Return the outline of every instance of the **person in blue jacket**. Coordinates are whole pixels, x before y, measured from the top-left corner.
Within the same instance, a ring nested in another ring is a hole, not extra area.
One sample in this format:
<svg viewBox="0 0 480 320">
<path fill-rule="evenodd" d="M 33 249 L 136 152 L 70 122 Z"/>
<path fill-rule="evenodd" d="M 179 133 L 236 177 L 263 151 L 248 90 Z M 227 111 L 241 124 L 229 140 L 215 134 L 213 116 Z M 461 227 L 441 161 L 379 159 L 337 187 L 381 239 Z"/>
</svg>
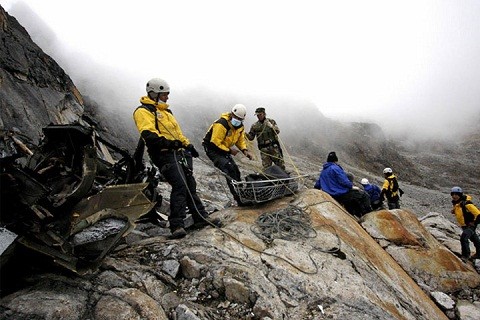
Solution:
<svg viewBox="0 0 480 320">
<path fill-rule="evenodd" d="M 371 184 L 368 179 L 364 178 L 360 181 L 365 191 L 369 196 L 370 198 L 370 202 L 373 210 L 383 208 L 383 202 L 381 198 L 381 191 L 380 187 L 374 184 Z"/>
<path fill-rule="evenodd" d="M 317 181 L 314 186 L 314 188 L 322 190 L 330 195 L 343 206 L 351 214 L 360 217 L 372 210 L 368 194 L 353 185 L 353 183 L 348 177 L 346 173 L 341 166 L 337 164 L 338 158 L 335 152 L 330 152 L 327 157 L 327 162 L 323 164 L 323 168 Z"/>
</svg>

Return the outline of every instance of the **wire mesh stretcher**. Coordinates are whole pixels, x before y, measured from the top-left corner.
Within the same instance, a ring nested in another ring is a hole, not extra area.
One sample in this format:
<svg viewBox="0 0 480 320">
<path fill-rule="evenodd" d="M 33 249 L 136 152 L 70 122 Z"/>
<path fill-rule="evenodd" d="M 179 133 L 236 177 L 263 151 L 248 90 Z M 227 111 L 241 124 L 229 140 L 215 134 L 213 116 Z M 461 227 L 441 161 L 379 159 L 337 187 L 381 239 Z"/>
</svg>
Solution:
<svg viewBox="0 0 480 320">
<path fill-rule="evenodd" d="M 264 202 L 294 194 L 303 184 L 304 178 L 309 175 L 300 175 L 302 176 L 266 180 L 246 181 L 232 181 L 233 186 L 242 203 L 259 203 Z"/>
</svg>

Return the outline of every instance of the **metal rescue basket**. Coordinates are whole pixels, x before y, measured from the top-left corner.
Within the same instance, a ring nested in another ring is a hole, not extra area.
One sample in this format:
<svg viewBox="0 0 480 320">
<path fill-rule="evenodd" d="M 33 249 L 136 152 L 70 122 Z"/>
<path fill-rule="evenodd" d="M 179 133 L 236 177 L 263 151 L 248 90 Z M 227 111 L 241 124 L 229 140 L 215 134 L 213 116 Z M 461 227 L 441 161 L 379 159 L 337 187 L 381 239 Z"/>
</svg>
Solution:
<svg viewBox="0 0 480 320">
<path fill-rule="evenodd" d="M 254 175 L 247 176 L 247 181 L 232 181 L 233 186 L 237 194 L 242 202 L 251 204 L 264 202 L 294 194 L 303 184 L 304 179 L 309 175 L 304 175 L 293 177 L 268 179 L 269 177 L 264 176 L 262 180 L 249 178 Z"/>
</svg>

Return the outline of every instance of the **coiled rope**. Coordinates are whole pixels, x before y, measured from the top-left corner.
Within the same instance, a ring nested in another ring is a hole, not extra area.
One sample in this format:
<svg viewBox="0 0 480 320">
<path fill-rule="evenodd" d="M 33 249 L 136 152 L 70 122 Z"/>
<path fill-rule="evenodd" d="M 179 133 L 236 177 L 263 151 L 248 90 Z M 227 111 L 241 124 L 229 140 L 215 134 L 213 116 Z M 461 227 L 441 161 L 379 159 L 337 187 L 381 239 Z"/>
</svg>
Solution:
<svg viewBox="0 0 480 320">
<path fill-rule="evenodd" d="M 270 244 L 275 239 L 281 239 L 289 241 L 298 241 L 308 239 L 316 238 L 317 234 L 316 230 L 312 228 L 310 220 L 303 210 L 295 206 L 291 206 L 274 213 L 265 213 L 259 216 L 257 220 L 257 225 L 251 227 L 252 232 L 258 237 Z M 305 274 L 318 274 L 318 266 L 312 255 L 312 251 L 317 251 L 330 254 L 343 259 L 345 255 L 341 251 L 341 241 L 334 227 L 328 224 L 324 224 L 323 227 L 331 229 L 336 238 L 336 246 L 326 249 L 319 247 L 312 247 L 308 252 L 308 256 L 313 266 L 313 270 L 307 270 L 302 268 L 286 258 L 273 253 L 270 253 L 263 250 L 259 250 L 243 242 L 233 235 L 223 229 L 218 228 L 218 230 L 227 235 L 232 239 L 247 248 L 260 254 L 264 254 L 282 260 L 297 270 Z M 315 204 L 316 205 L 323 203 L 332 203 L 329 199 Z"/>
<path fill-rule="evenodd" d="M 303 211 L 296 207 L 291 206 L 273 213 L 264 213 L 257 218 L 256 224 L 251 226 L 251 230 L 256 236 L 264 241 L 264 242 L 269 243 L 276 239 L 281 239 L 291 241 L 302 239 L 315 238 L 317 234 L 315 230 L 311 226 L 311 222 L 308 216 L 303 213 Z"/>
</svg>

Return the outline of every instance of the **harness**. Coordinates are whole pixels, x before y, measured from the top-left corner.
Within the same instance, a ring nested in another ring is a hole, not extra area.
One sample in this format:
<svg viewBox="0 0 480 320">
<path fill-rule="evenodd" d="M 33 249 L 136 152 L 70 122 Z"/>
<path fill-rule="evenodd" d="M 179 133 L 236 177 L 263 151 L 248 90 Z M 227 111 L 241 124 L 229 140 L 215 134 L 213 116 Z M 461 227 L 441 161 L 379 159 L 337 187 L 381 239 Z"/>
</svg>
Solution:
<svg viewBox="0 0 480 320">
<path fill-rule="evenodd" d="M 398 183 L 396 179 L 394 178 L 387 178 L 387 179 L 389 183 L 386 193 L 387 197 L 387 199 L 394 200 L 399 196 L 396 194 L 398 190 Z"/>
<path fill-rule="evenodd" d="M 203 139 L 202 145 L 203 145 L 205 149 L 214 149 L 214 150 L 218 149 L 222 151 L 222 152 L 226 152 L 217 147 L 215 144 L 211 142 L 211 138 L 213 133 L 213 125 L 212 125 L 209 130 L 206 134 Z M 222 117 L 214 122 L 215 123 L 221 124 L 226 130 L 225 138 L 228 134 L 231 128 L 230 127 L 228 123 L 228 120 Z M 239 128 L 243 127 L 243 124 L 239 127 Z"/>
<path fill-rule="evenodd" d="M 141 166 L 145 149 L 145 143 L 144 138 L 140 137 L 133 155 L 134 160 L 139 169 Z M 157 109 L 152 105 L 143 104 L 139 106 L 138 106 L 133 113 L 135 113 L 138 109 L 142 108 L 147 110 L 151 112 L 154 116 L 155 120 L 155 127 L 158 132 L 160 132 L 157 115 Z M 172 113 L 170 109 L 166 109 L 166 111 Z"/>
<path fill-rule="evenodd" d="M 480 222 L 480 215 L 479 215 L 476 220 L 474 216 L 466 207 L 467 204 L 473 204 L 470 200 L 466 200 L 464 199 L 460 201 L 460 204 L 464 218 L 465 223 L 466 223 L 473 221 L 477 226 Z"/>
</svg>

